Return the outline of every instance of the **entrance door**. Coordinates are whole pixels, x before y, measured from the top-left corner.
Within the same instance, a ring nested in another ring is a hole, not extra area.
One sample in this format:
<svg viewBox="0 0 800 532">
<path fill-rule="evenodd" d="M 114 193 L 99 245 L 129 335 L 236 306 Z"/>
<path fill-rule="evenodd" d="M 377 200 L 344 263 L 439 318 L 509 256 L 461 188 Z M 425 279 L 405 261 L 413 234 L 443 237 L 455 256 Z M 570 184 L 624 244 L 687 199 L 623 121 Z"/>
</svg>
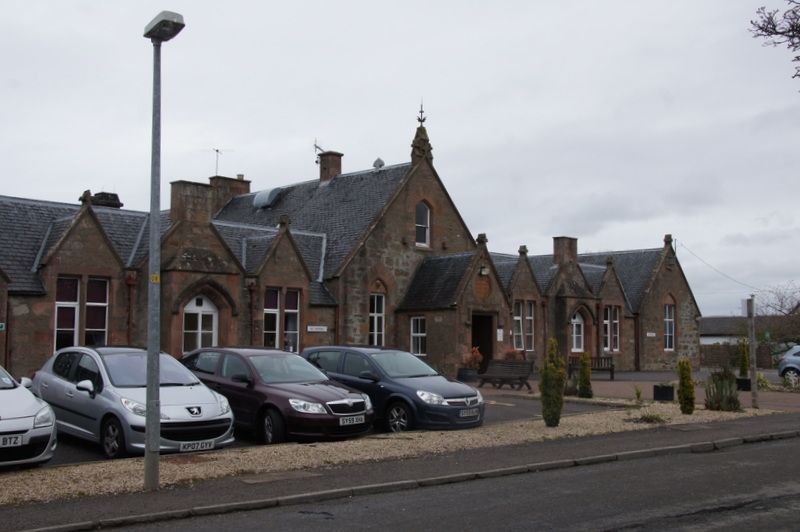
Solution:
<svg viewBox="0 0 800 532">
<path fill-rule="evenodd" d="M 483 358 L 479 372 L 485 371 L 489 360 L 493 359 L 493 353 L 495 341 L 494 338 L 494 321 L 492 315 L 472 314 L 472 347 L 477 346 L 483 356 Z"/>
</svg>

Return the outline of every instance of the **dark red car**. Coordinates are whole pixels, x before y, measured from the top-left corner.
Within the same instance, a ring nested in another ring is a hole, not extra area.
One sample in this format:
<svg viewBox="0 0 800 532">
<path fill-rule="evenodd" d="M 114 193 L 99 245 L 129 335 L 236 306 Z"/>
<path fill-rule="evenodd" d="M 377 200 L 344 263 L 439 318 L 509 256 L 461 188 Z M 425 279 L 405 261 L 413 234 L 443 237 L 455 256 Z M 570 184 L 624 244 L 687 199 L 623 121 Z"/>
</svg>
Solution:
<svg viewBox="0 0 800 532">
<path fill-rule="evenodd" d="M 264 443 L 280 443 L 288 437 L 321 438 L 342 438 L 364 434 L 370 430 L 374 415 L 371 401 L 367 395 L 330 380 L 318 369 L 298 355 L 290 352 L 253 347 L 213 347 L 196 350 L 183 357 L 182 362 L 209 387 L 227 398 L 233 411 L 236 425 L 251 427 Z"/>
</svg>

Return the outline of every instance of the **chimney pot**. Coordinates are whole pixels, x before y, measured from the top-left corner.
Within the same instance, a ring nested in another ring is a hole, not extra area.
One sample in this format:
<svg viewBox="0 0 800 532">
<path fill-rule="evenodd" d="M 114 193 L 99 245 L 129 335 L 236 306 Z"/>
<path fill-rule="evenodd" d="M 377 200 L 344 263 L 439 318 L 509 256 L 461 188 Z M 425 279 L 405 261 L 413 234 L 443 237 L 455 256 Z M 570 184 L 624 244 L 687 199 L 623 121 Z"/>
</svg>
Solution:
<svg viewBox="0 0 800 532">
<path fill-rule="evenodd" d="M 577 262 L 577 239 L 572 237 L 561 236 L 559 237 L 553 237 L 554 245 L 554 262 L 558 265 L 565 264 L 571 262 Z"/>
</svg>

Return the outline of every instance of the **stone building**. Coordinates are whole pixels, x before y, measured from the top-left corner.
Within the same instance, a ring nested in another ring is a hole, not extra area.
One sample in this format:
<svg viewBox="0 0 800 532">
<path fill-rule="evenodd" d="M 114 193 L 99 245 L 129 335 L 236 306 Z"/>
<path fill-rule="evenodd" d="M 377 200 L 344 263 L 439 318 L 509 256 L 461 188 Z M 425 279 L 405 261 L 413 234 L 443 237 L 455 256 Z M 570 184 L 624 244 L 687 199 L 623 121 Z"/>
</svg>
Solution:
<svg viewBox="0 0 800 532">
<path fill-rule="evenodd" d="M 417 127 L 409 163 L 386 166 L 379 160 L 368 170 L 342 174 L 342 154 L 330 151 L 319 154 L 319 178 L 301 183 L 252 192 L 248 179 L 213 176 L 208 184 L 184 181 L 172 182 L 170 209 L 161 214 L 161 347 L 176 356 L 202 345 L 257 345 L 297 351 L 312 345 L 346 343 L 394 346 L 418 353 L 445 373 L 455 374 L 463 355 L 477 345 L 487 361 L 516 351 L 538 361 L 548 336 L 557 338 L 565 356 L 585 352 L 614 355 L 619 369 L 647 369 L 673 366 L 679 353 L 697 359 L 699 310 L 667 237 L 663 248 L 578 256 L 576 239 L 556 237 L 553 256 L 528 257 L 524 245 L 516 256 L 489 253 L 486 235 L 472 236 L 433 165 L 432 149 L 424 126 Z M 77 344 L 146 345 L 148 213 L 125 210 L 115 194 L 85 192 L 76 205 L 0 196 L 0 342 L 4 366 L 17 375 L 29 375 L 58 347 Z"/>
</svg>

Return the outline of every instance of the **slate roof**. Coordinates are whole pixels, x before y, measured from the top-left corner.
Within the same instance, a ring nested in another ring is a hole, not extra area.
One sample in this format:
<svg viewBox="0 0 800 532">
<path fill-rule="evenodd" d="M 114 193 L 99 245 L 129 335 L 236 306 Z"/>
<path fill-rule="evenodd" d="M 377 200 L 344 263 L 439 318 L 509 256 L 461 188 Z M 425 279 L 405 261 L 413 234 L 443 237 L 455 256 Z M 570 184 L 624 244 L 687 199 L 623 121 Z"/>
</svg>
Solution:
<svg viewBox="0 0 800 532">
<path fill-rule="evenodd" d="M 591 288 L 595 293 L 599 290 L 606 267 L 607 258 L 612 257 L 615 269 L 632 311 L 637 312 L 653 274 L 661 259 L 663 248 L 605 252 L 585 254 L 578 254 L 578 263 Z M 528 257 L 532 267 L 537 281 L 542 291 L 546 290 L 552 280 L 557 268 L 553 261 L 553 255 L 540 255 Z"/>
<path fill-rule="evenodd" d="M 464 277 L 468 268 L 478 251 L 474 251 L 425 258 L 416 271 L 414 277 L 403 301 L 397 309 L 402 311 L 419 310 L 430 310 L 451 308 L 456 302 L 458 286 Z"/>
<path fill-rule="evenodd" d="M 9 291 L 17 293 L 44 293 L 44 288 L 37 272 L 40 262 L 65 233 L 80 210 L 81 205 L 0 196 L 0 269 L 6 272 L 10 280 Z M 147 255 L 147 225 L 148 213 L 94 206 L 93 210 L 116 252 L 125 266 L 132 267 Z M 161 212 L 161 226 L 162 236 L 170 227 L 168 212 Z"/>
<path fill-rule="evenodd" d="M 284 187 L 271 206 L 258 208 L 253 203 L 258 192 L 235 197 L 216 214 L 215 220 L 227 222 L 243 223 L 276 228 L 283 213 L 289 216 L 293 236 L 299 231 L 307 231 L 326 235 L 327 243 L 323 264 L 324 279 L 333 276 L 399 187 L 411 168 L 411 162 L 366 171 L 338 175 L 328 182 L 321 182 L 317 179 Z"/>
<path fill-rule="evenodd" d="M 699 321 L 699 332 L 701 336 L 730 336 L 734 337 L 747 336 L 748 332 L 748 319 L 743 316 L 709 316 L 707 317 L 701 317 Z M 797 323 L 796 317 L 792 316 L 778 315 L 769 315 L 765 316 L 755 316 L 756 333 L 760 334 L 769 331 L 784 328 L 793 324 Z"/>
<path fill-rule="evenodd" d="M 515 256 L 508 254 L 494 253 L 490 253 L 493 262 L 501 282 L 506 291 L 510 291 L 514 272 L 515 272 L 519 260 L 519 256 Z"/>
<path fill-rule="evenodd" d="M 279 231 L 275 228 L 249 224 L 232 223 L 219 220 L 214 220 L 214 225 L 232 252 L 243 266 L 248 274 L 253 275 L 257 273 L 272 246 Z M 336 301 L 322 283 L 323 260 L 327 243 L 326 235 L 304 231 L 290 230 L 291 236 L 297 246 L 299 252 L 308 269 L 312 279 L 310 287 L 310 302 L 314 305 L 335 305 Z"/>
</svg>

